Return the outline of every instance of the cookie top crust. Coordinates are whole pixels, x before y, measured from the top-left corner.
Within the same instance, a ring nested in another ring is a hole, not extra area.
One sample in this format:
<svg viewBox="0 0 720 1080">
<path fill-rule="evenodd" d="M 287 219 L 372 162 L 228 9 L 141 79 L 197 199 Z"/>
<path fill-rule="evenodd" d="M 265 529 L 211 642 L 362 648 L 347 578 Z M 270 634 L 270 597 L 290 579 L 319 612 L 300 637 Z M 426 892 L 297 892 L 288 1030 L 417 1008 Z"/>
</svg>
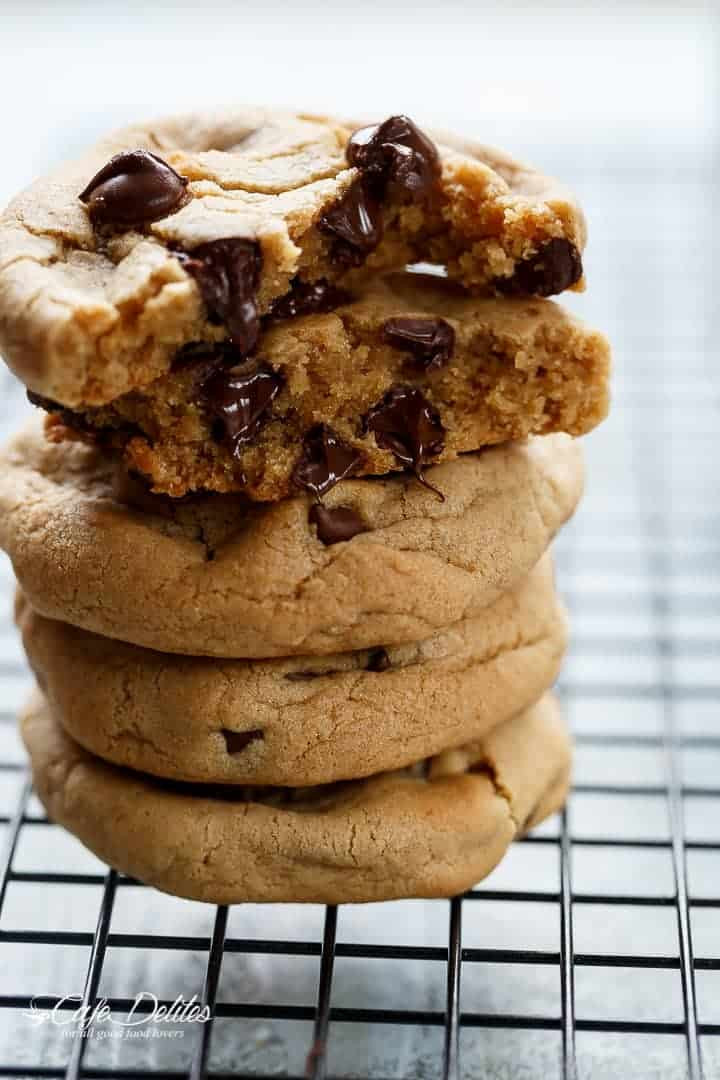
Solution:
<svg viewBox="0 0 720 1080">
<path fill-rule="evenodd" d="M 500 861 L 510 842 L 560 807 L 567 791 L 572 749 L 567 729 L 551 694 L 536 705 L 463 749 L 446 752 L 419 765 L 357 781 L 311 788 L 218 789 L 194 785 L 175 785 L 101 762 L 67 737 L 41 697 L 34 697 L 21 720 L 21 732 L 32 761 L 34 785 L 51 819 L 71 830 L 96 855 L 121 871 L 175 895 L 216 903 L 284 901 L 334 903 L 457 895 L 485 876 Z"/>
<path fill-rule="evenodd" d="M 128 503 L 117 487 L 117 469 L 105 453 L 81 443 L 48 445 L 38 417 L 0 454 L 0 544 L 9 554 L 23 590 L 37 612 L 103 635 L 167 652 L 249 658 L 332 653 L 419 640 L 477 612 L 527 574 L 575 508 L 584 488 L 581 447 L 568 436 L 556 435 L 500 446 L 428 469 L 429 482 L 443 489 L 445 500 L 405 476 L 345 480 L 324 497 L 327 509 L 346 508 L 357 514 L 366 528 L 349 539 L 328 546 L 319 539 L 309 495 L 269 504 L 250 504 L 235 496 L 209 496 L 188 500 L 147 499 L 144 505 Z"/>
<path fill-rule="evenodd" d="M 23 191 L 0 217 L 0 352 L 30 390 L 69 406 L 103 404 L 164 374 L 178 348 L 190 341 L 226 339 L 232 317 L 208 300 L 207 262 L 216 243 L 244 243 L 243 258 L 257 256 L 246 287 L 259 317 L 297 280 L 340 279 L 350 263 L 365 262 L 374 269 L 423 259 L 448 265 L 448 272 L 473 289 L 550 293 L 583 286 L 580 256 L 585 243 L 585 222 L 575 200 L 550 179 L 474 142 L 443 137 L 437 144 L 438 172 L 419 193 L 394 178 L 358 201 L 362 184 L 377 181 L 377 155 L 349 149 L 354 125 L 330 118 L 261 108 L 240 107 L 209 113 L 185 115 L 128 127 L 101 140 L 94 148 Z M 151 220 L 131 221 L 140 190 Z M 357 231 L 370 206 L 377 227 L 372 236 Z M 157 176 L 149 159 L 161 161 L 164 174 Z M 405 131 L 403 150 L 414 141 Z"/>
</svg>

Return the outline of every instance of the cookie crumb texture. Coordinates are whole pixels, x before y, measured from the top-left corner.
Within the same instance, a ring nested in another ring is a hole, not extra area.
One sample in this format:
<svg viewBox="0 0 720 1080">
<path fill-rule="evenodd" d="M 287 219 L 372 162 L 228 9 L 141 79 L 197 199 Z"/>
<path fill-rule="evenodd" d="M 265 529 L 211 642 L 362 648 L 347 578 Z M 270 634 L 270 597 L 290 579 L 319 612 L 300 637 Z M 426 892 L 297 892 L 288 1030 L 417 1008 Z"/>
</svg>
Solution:
<svg viewBox="0 0 720 1080">
<path fill-rule="evenodd" d="M 227 347 L 197 346 L 180 354 L 171 373 L 103 408 L 64 416 L 48 428 L 51 438 L 65 438 L 68 428 L 99 433 L 105 444 L 121 449 L 128 467 L 145 477 L 154 491 L 176 497 L 200 490 L 227 492 L 238 490 L 261 502 L 286 497 L 298 488 L 297 466 L 307 434 L 323 424 L 354 454 L 354 475 L 379 474 L 453 459 L 460 453 L 535 434 L 564 431 L 576 436 L 587 433 L 606 416 L 608 403 L 609 348 L 605 339 L 550 301 L 495 298 L 473 299 L 445 279 L 431 274 L 398 272 L 356 280 L 355 299 L 333 310 L 272 324 L 261 337 L 255 359 L 244 366 Z M 392 441 L 377 430 L 377 415 L 398 392 L 416 395 L 435 419 L 434 431 L 419 460 L 414 444 L 417 425 L 407 413 L 394 417 Z"/>
<path fill-rule="evenodd" d="M 255 247 L 258 264 L 240 334 L 288 294 L 292 282 L 339 281 L 360 262 L 374 270 L 425 260 L 447 267 L 449 275 L 475 292 L 550 295 L 567 287 L 583 288 L 581 259 L 586 225 L 575 200 L 552 180 L 482 145 L 442 135 L 436 138 L 437 170 L 420 131 L 396 125 L 349 145 L 355 126 L 327 118 L 263 109 L 238 108 L 132 126 L 107 137 L 84 156 L 32 185 L 15 199 L 0 217 L 0 351 L 32 391 L 72 408 L 105 404 L 166 374 L 178 349 L 189 342 L 226 340 L 231 332 L 218 283 L 196 253 L 220 242 L 238 241 Z M 396 141 L 411 152 L 412 169 L 403 171 Z M 151 204 L 137 211 L 138 183 Z"/>
<path fill-rule="evenodd" d="M 460 620 L 472 617 L 527 575 L 576 506 L 584 486 L 580 444 L 563 434 L 503 445 L 427 469 L 427 480 L 444 493 L 445 499 L 403 475 L 345 481 L 325 495 L 327 509 L 346 508 L 363 523 L 363 530 L 331 544 L 319 536 L 309 495 L 263 504 L 220 495 L 174 500 L 141 492 L 139 499 L 116 488 L 118 470 L 105 452 L 79 442 L 56 445 L 47 443 L 38 417 L 0 454 L 0 544 L 10 556 L 22 590 L 38 613 L 110 637 L 166 652 L 242 658 L 324 654 L 420 641 Z"/>
<path fill-rule="evenodd" d="M 51 819 L 67 828 L 101 859 L 117 869 L 174 895 L 215 903 L 285 901 L 326 903 L 367 902 L 407 897 L 443 897 L 460 893 L 488 874 L 501 859 L 512 840 L 559 808 L 567 793 L 571 756 L 569 733 L 551 696 L 521 715 L 495 729 L 483 740 L 414 766 L 362 780 L 306 789 L 210 788 L 173 784 L 114 767 L 94 758 L 66 736 L 39 695 L 25 710 L 21 731 L 32 761 L 34 786 Z"/>
<path fill-rule="evenodd" d="M 536 702 L 556 679 L 566 644 L 566 618 L 554 591 L 551 559 L 546 555 L 526 581 L 503 595 L 477 618 L 461 622 L 418 643 L 326 656 L 257 661 L 233 661 L 171 656 L 106 639 L 38 615 L 21 595 L 16 612 L 28 658 L 54 715 L 69 735 L 87 750 L 108 761 L 165 778 L 190 782 L 305 786 L 361 777 L 406 765 L 477 738 Z"/>
</svg>

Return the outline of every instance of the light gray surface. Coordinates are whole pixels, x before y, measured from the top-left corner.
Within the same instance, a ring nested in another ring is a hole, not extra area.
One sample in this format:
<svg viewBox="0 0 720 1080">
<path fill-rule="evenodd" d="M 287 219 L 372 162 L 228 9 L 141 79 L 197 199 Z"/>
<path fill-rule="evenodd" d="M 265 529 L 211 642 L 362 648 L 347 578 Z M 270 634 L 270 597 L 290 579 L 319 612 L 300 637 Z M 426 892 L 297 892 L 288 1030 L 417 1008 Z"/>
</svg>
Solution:
<svg viewBox="0 0 720 1080">
<path fill-rule="evenodd" d="M 718 468 L 718 214 L 713 6 L 687 10 L 683 21 L 666 6 L 609 5 L 586 16 L 570 9 L 497 16 L 485 28 L 479 18 L 442 24 L 443 52 L 433 68 L 443 92 L 415 85 L 402 99 L 408 111 L 467 128 L 534 157 L 577 189 L 590 218 L 589 292 L 570 304 L 608 332 L 615 347 L 615 402 L 611 420 L 587 441 L 590 485 L 582 510 L 558 543 L 560 580 L 573 612 L 575 640 L 564 678 L 571 720 L 579 736 L 577 784 L 649 786 L 648 794 L 575 793 L 567 816 L 572 837 L 668 840 L 667 763 L 659 740 L 669 716 L 679 734 L 695 741 L 677 754 L 686 786 L 718 789 L 720 696 L 720 516 Z M 104 56 L 99 8 L 47 6 L 34 44 L 52 74 L 7 117 L 14 152 L 0 180 L 5 193 L 105 125 L 144 112 L 142 105 L 87 105 L 76 32 L 81 34 L 96 87 Z M 90 950 L 85 946 L 9 944 L 1 934 L 19 930 L 93 932 L 103 886 L 10 882 L 0 922 L 0 996 L 81 993 Z M 331 1023 L 328 1066 L 333 1076 L 440 1077 L 442 1028 Z M 582 1020 L 683 1020 L 680 971 L 578 966 L 576 973 L 576 1013 Z M 445 967 L 441 961 L 342 958 L 336 961 L 333 1006 L 443 1011 Z M 310 1021 L 219 1019 L 212 1038 L 211 1068 L 282 1076 L 302 1074 L 311 1035 Z M 463 969 L 462 1011 L 558 1018 L 561 1012 L 559 965 L 465 963 Z M 577 904 L 573 917 L 577 953 L 678 956 L 675 908 Z M 582 1080 L 673 1080 L 687 1075 L 683 1036 L 581 1032 L 576 1041 Z M 462 1028 L 462 1076 L 495 1080 L 538 1080 L 560 1076 L 560 1032 Z M 577 842 L 572 851 L 573 889 L 579 894 L 673 896 L 673 872 L 670 848 L 595 847 Z M 219 1002 L 312 1006 L 317 994 L 319 957 L 229 954 L 223 960 Z M 138 990 L 188 998 L 202 987 L 207 952 L 110 948 L 103 970 L 101 993 L 131 998 Z M 558 903 L 490 900 L 463 904 L 465 948 L 559 949 Z M 449 905 L 417 902 L 340 910 L 339 942 L 446 946 Z M 190 91 L 180 72 L 189 71 L 198 48 L 184 10 L 173 23 L 147 12 L 148 41 L 171 40 L 160 61 L 138 71 L 131 85 L 104 83 L 102 100 L 157 101 L 161 110 Z M 311 45 L 304 100 L 322 104 L 321 72 L 340 72 L 347 33 L 313 7 L 307 23 L 269 5 L 256 24 L 261 43 L 283 28 L 277 73 L 298 46 Z M 110 926 L 114 933 L 174 934 L 208 939 L 214 910 L 127 885 L 119 889 Z M 0 1065 L 63 1067 L 69 1042 L 49 1024 L 34 1030 L 17 1009 L 0 1011 Z M 232 937 L 319 942 L 322 934 L 322 908 L 233 908 L 227 933 Z M 98 874 L 104 869 L 70 837 L 53 827 L 24 825 L 13 869 Z M 85 1064 L 118 1070 L 188 1067 L 197 1031 L 171 1042 L 91 1041 Z M 380 36 L 378 70 L 367 101 L 343 82 L 338 102 L 346 112 L 374 108 L 398 94 L 387 73 L 391 35 L 404 32 L 427 62 L 440 15 L 424 34 L 395 4 Z M 513 849 L 482 889 L 550 891 L 558 889 L 559 855 L 555 844 L 522 844 Z M 219 68 L 200 88 L 204 97 L 291 100 L 288 71 L 262 93 L 261 49 L 244 51 L 251 75 L 230 91 L 229 45 L 215 29 Z M 4 671 L 0 761 L 23 760 L 10 718 L 28 685 L 12 629 L 0 623 L 0 668 Z M 687 838 L 720 843 L 720 801 L 706 793 L 684 799 Z M 687 853 L 691 897 L 720 898 L 718 851 L 694 849 Z M 720 956 L 720 908 L 694 906 L 690 913 L 697 957 Z M 23 85 L 27 19 L 42 6 L 30 6 L 8 23 L 6 76 Z M 720 1024 L 720 971 L 699 971 L 699 1022 Z M 16 427 L 25 408 L 18 386 L 2 375 L 2 431 Z M 456 66 L 476 48 L 489 65 L 487 76 L 454 73 L 452 45 L 462 42 Z M 0 814 L 13 814 L 21 776 L 0 771 Z M 720 1077 L 720 1036 L 702 1039 L 706 1078 Z M 140 28 L 106 15 L 105 38 L 128 40 Z M 592 740 L 595 735 L 643 735 L 645 744 L 607 746 Z M 356 47 L 373 39 L 366 15 L 358 15 Z M 484 102 L 485 118 L 466 120 L 473 95 Z M 10 604 L 11 575 L 2 563 L 3 610 Z M 512 79 L 498 57 L 514 46 Z M 64 37 L 58 7 L 68 8 Z M 61 118 L 73 119 L 61 139 Z M 555 821 L 540 833 L 558 835 Z"/>
</svg>

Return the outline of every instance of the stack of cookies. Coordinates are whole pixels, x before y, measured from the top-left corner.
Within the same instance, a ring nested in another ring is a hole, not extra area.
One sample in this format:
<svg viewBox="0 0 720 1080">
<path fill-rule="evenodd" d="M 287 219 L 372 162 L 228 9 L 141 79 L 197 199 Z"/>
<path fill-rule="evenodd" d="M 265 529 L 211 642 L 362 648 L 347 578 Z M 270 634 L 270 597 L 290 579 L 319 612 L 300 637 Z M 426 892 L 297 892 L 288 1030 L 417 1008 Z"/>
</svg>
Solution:
<svg viewBox="0 0 720 1080">
<path fill-rule="evenodd" d="M 331 902 L 453 895 L 495 867 L 511 840 L 562 805 L 570 771 L 570 741 L 551 692 L 566 647 L 566 618 L 554 589 L 549 543 L 580 501 L 583 479 L 579 437 L 607 413 L 608 343 L 546 297 L 583 286 L 584 221 L 577 205 L 556 183 L 493 150 L 446 135 L 430 137 L 403 115 L 363 128 L 326 118 L 257 109 L 237 109 L 126 128 L 17 197 L 0 219 L 0 348 L 39 411 L 0 460 L 0 543 L 11 556 L 19 582 L 15 615 L 39 689 L 21 719 L 37 791 L 48 812 L 115 868 L 175 894 L 213 902 L 280 900 Z"/>
</svg>

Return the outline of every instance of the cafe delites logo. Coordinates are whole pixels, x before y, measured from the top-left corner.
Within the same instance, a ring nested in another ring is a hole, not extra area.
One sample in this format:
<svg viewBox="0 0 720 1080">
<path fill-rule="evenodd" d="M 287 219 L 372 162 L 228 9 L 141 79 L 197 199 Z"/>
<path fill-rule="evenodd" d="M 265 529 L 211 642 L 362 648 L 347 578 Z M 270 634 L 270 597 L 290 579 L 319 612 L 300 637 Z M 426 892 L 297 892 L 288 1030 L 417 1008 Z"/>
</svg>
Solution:
<svg viewBox="0 0 720 1080">
<path fill-rule="evenodd" d="M 100 998 L 91 1004 L 83 1005 L 81 995 L 49 996 L 32 997 L 29 1007 L 22 1014 L 36 1028 L 49 1024 L 63 1029 L 63 1034 L 68 1037 L 101 1039 L 114 1038 L 183 1038 L 185 1024 L 205 1024 L 211 1019 L 210 1006 L 201 1004 L 196 994 L 188 1000 L 178 996 L 171 1002 L 162 1002 L 152 993 L 142 990 L 135 997 L 129 1010 L 124 1015 L 112 1009 L 106 998 Z"/>
</svg>

